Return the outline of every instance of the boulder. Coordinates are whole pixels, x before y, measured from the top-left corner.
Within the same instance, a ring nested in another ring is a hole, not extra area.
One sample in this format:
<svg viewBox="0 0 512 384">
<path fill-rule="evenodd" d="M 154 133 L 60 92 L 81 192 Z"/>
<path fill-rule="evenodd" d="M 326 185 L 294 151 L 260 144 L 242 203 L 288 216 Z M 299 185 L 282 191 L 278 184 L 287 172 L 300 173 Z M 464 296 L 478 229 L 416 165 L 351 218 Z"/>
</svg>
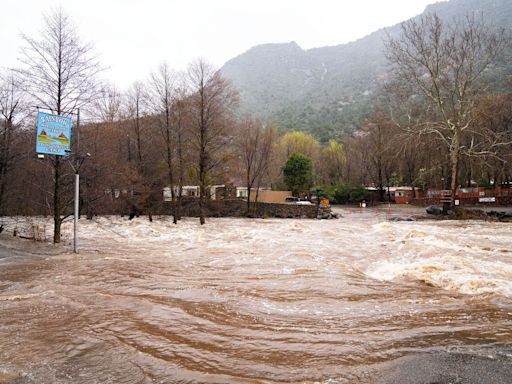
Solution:
<svg viewBox="0 0 512 384">
<path fill-rule="evenodd" d="M 426 208 L 426 212 L 429 214 L 434 215 L 442 215 L 443 213 L 443 207 L 435 205 L 431 205 Z"/>
<path fill-rule="evenodd" d="M 415 217 L 407 216 L 405 217 L 393 217 L 388 220 L 396 222 L 401 221 L 416 221 Z"/>
<path fill-rule="evenodd" d="M 502 211 L 491 211 L 487 212 L 488 217 L 489 216 L 494 216 L 498 218 L 499 219 L 512 218 L 512 212 Z"/>
<path fill-rule="evenodd" d="M 317 218 L 318 219 L 336 219 L 340 216 L 332 212 L 331 207 L 328 205 L 321 205 L 318 207 Z"/>
</svg>

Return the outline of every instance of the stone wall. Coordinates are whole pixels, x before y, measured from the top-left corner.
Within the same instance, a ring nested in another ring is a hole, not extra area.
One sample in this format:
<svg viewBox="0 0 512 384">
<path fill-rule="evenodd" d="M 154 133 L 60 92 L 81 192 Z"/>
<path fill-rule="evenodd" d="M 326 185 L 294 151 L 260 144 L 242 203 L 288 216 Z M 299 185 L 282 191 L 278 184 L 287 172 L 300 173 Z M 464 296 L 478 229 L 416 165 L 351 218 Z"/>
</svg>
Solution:
<svg viewBox="0 0 512 384">
<path fill-rule="evenodd" d="M 321 206 L 320 208 L 316 205 L 303 205 L 288 203 L 264 203 L 258 202 L 256 208 L 251 216 L 258 217 L 295 218 L 332 218 L 330 206 Z M 205 213 L 207 217 L 247 217 L 247 204 L 245 200 L 235 199 L 226 199 L 224 200 L 211 200 L 206 202 Z M 199 217 L 199 207 L 197 199 L 190 199 L 183 202 L 181 215 L 185 217 Z M 165 214 L 172 214 L 174 205 L 170 202 L 166 204 Z"/>
</svg>

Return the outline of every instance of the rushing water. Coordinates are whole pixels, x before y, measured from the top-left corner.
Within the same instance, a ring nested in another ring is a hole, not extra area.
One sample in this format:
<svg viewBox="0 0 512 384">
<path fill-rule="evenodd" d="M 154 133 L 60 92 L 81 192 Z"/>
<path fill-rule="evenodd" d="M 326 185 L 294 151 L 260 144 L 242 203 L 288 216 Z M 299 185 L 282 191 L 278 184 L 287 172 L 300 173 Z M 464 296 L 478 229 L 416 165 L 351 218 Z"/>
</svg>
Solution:
<svg viewBox="0 0 512 384">
<path fill-rule="evenodd" d="M 512 360 L 512 224 L 450 221 L 389 222 L 382 211 L 344 211 L 341 220 L 210 219 L 204 227 L 187 218 L 174 227 L 168 218 L 149 223 L 145 219 L 99 218 L 93 222 L 81 221 L 80 255 L 69 254 L 69 243 L 56 249 L 39 242 L 2 240 L 4 246 L 29 248 L 32 255 L 10 251 L 0 264 L 0 382 L 24 383 L 166 383 L 181 382 L 234 383 L 313 382 L 332 383 L 375 383 L 381 364 L 405 355 L 432 350 L 464 352 L 493 357 L 501 354 Z M 71 238 L 71 224 L 64 225 L 66 242 Z M 50 234 L 51 227 L 41 229 Z"/>
</svg>

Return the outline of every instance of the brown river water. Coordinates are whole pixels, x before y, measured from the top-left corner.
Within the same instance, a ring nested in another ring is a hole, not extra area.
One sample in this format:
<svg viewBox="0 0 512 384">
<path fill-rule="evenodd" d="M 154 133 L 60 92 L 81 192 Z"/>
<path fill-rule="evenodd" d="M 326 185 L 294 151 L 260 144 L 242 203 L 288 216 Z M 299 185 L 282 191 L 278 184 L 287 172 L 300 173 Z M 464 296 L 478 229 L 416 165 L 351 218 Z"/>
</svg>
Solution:
<svg viewBox="0 0 512 384">
<path fill-rule="evenodd" d="M 441 221 L 389 222 L 384 211 L 343 210 L 339 220 L 209 219 L 204 227 L 194 219 L 185 219 L 174 227 L 170 218 L 159 218 L 150 224 L 145 218 L 100 217 L 93 221 L 80 220 L 80 254 L 71 254 L 72 223 L 64 224 L 64 243 L 56 248 L 42 241 L 12 240 L 8 234 L 16 224 L 19 233 L 37 223 L 39 236 L 51 238 L 51 220 L 10 218 L 0 240 L 0 364 L 0 383 L 298 383 L 377 383 L 381 366 L 400 357 L 427 351 L 446 351 L 512 359 L 512 223 L 498 223 Z"/>
</svg>

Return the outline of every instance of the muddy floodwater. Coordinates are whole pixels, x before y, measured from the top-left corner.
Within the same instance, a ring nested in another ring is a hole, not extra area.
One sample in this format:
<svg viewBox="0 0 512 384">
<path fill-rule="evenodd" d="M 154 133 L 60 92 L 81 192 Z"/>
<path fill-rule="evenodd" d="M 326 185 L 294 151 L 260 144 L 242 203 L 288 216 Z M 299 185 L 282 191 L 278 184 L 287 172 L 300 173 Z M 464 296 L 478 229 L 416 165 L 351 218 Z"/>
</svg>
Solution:
<svg viewBox="0 0 512 384">
<path fill-rule="evenodd" d="M 158 218 L 151 224 L 144 218 L 99 217 L 92 221 L 80 220 L 80 255 L 71 254 L 72 222 L 64 225 L 64 243 L 56 248 L 42 241 L 12 240 L 12 228 L 35 225 L 38 238 L 51 238 L 51 221 L 15 219 L 6 220 L 0 243 L 0 383 L 296 383 L 376 383 L 386 364 L 399 358 L 424 352 L 460 353 L 512 362 L 512 224 L 452 221 L 391 222 L 383 210 L 342 210 L 343 217 L 337 220 L 247 219 L 210 219 L 201 227 L 196 219 L 185 219 L 174 227 L 170 218 Z"/>
</svg>

